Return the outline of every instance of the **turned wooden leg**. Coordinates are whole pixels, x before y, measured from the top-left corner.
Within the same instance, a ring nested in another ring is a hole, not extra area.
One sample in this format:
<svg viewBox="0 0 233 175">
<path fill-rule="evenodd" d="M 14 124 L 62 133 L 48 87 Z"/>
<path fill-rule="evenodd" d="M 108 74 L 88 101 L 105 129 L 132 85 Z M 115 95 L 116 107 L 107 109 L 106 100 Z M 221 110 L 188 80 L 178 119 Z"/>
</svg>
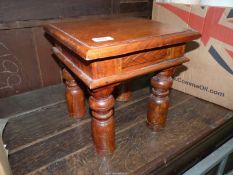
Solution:
<svg viewBox="0 0 233 175">
<path fill-rule="evenodd" d="M 83 91 L 79 86 L 70 73 L 65 69 L 63 69 L 63 78 L 65 79 L 66 89 L 66 98 L 67 102 L 68 110 L 70 116 L 75 118 L 80 119 L 85 116 L 86 111 L 85 106 L 85 97 Z"/>
<path fill-rule="evenodd" d="M 174 68 L 168 68 L 170 69 L 163 70 L 160 72 L 155 76 L 151 78 L 152 92 L 152 93 L 149 98 L 148 108 L 147 119 L 148 126 L 155 131 L 158 131 L 165 127 L 166 120 L 169 104 L 169 100 L 168 96 L 170 87 L 171 89 L 172 83 L 173 81 L 171 76 L 174 72 Z"/>
<path fill-rule="evenodd" d="M 116 100 L 119 101 L 128 101 L 130 98 L 132 93 L 131 92 L 131 83 L 132 82 L 128 81 L 123 83 L 119 86 L 118 90 L 118 94 L 120 95 L 118 95 Z"/>
<path fill-rule="evenodd" d="M 115 124 L 113 116 L 113 110 L 115 101 L 113 95 L 111 94 L 113 90 L 113 89 L 112 85 L 108 87 L 92 90 L 91 91 L 91 95 L 89 99 L 89 104 L 91 109 L 92 119 L 92 134 L 97 153 L 103 155 L 109 154 L 113 152 L 115 148 Z"/>
</svg>

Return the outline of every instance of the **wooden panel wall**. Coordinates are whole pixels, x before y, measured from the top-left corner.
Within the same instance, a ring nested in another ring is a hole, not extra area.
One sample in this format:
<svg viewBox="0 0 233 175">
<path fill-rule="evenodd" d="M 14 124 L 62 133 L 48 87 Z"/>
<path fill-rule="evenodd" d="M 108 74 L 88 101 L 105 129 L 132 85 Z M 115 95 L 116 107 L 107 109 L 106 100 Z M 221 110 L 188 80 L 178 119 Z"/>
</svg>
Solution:
<svg viewBox="0 0 233 175">
<path fill-rule="evenodd" d="M 81 16 L 87 15 L 108 14 L 110 13 L 111 0 L 90 0 L 86 1 L 80 0 L 28 0 L 10 0 L 12 1 L 6 0 L 1 0 L 1 7 L 0 22 L 18 21 L 27 20 L 35 20 L 52 19 L 56 19 L 61 17 L 66 18 Z"/>
<path fill-rule="evenodd" d="M 79 0 L 28 0 L 14 0 L 10 1 L 6 0 L 1 0 L 0 11 L 0 98 L 36 89 L 47 86 L 57 84 L 62 82 L 60 70 L 55 58 L 51 54 L 51 45 L 49 41 L 45 36 L 42 27 L 46 23 L 54 22 L 62 20 L 74 20 L 78 17 L 92 15 L 119 15 L 145 17 L 151 18 L 152 0 L 91 0 L 87 1 Z"/>
</svg>

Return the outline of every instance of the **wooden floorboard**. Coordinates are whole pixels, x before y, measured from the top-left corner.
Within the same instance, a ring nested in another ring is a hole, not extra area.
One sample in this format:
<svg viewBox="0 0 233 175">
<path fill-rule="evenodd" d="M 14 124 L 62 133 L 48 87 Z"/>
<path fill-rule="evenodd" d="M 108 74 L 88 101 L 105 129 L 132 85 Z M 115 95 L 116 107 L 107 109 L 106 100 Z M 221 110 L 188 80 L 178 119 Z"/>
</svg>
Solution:
<svg viewBox="0 0 233 175">
<path fill-rule="evenodd" d="M 31 171 L 34 168 L 38 168 L 45 164 L 45 165 L 77 150 L 82 148 L 87 145 L 92 144 L 91 137 L 90 124 L 90 120 L 88 118 L 80 122 L 73 120 L 75 127 L 71 127 L 63 132 L 61 132 L 57 135 L 53 135 L 53 137 L 49 137 L 34 144 L 29 145 L 26 147 L 22 147 L 22 149 L 16 149 L 16 151 L 10 151 L 10 160 L 11 164 L 16 166 L 12 168 L 18 170 L 14 173 L 24 174 Z M 121 130 L 126 128 L 132 124 L 136 124 L 137 120 L 142 120 L 142 116 L 145 112 L 147 104 L 147 98 L 142 98 L 143 96 L 138 100 L 133 98 L 129 101 L 130 105 L 125 105 L 128 103 L 123 103 L 122 106 L 118 104 L 116 107 L 115 117 L 116 121 L 116 131 Z M 41 134 L 43 134 L 44 127 L 45 128 L 56 131 L 62 122 L 56 122 L 52 125 L 53 121 L 47 115 L 46 117 L 48 121 L 44 124 L 39 122 L 39 125 L 43 125 L 37 131 L 42 131 Z M 25 128 L 23 135 L 18 135 L 17 139 L 11 139 L 11 145 L 15 145 L 17 140 L 20 142 L 20 138 L 24 138 L 27 136 L 32 139 L 39 139 L 35 137 L 39 134 L 33 134 L 33 127 L 29 127 L 32 129 Z M 183 94 L 181 95 L 177 95 L 173 92 L 172 97 L 176 98 L 176 100 L 182 102 L 186 100 L 189 96 Z M 13 126 L 5 131 L 6 135 L 12 135 L 9 133 L 7 131 L 12 131 L 14 126 Z M 176 104 L 171 101 L 171 107 Z M 38 125 L 38 122 L 33 121 L 34 123 Z M 69 138 L 74 138 L 68 142 Z M 139 94 L 143 95 L 142 90 Z M 137 93 L 133 96 L 137 97 Z M 26 118 L 31 119 L 30 116 Z M 31 166 L 28 167 L 29 162 Z M 66 114 L 65 119 L 68 117 Z M 149 95 L 146 93 L 146 97 Z M 26 132 L 30 130 L 32 132 Z M 38 154 L 32 154 L 36 152 Z M 33 156 L 27 156 L 31 154 Z M 21 130 L 24 128 L 22 126 Z"/>
<path fill-rule="evenodd" d="M 151 161 L 156 160 L 156 166 L 160 166 L 170 160 L 173 154 L 178 150 L 185 146 L 190 145 L 204 134 L 209 132 L 214 129 L 206 123 L 200 115 L 199 109 L 195 109 L 192 107 L 195 102 L 205 106 L 205 102 L 202 102 L 197 99 L 190 99 L 187 103 L 181 104 L 170 110 L 167 126 L 161 133 L 153 133 L 146 127 L 145 120 L 145 114 L 138 115 L 134 122 L 133 122 L 125 128 L 117 132 L 117 149 L 113 155 L 106 157 L 99 157 L 96 155 L 92 143 L 84 149 L 69 154 L 33 172 L 32 174 L 64 174 L 64 173 L 72 175 L 79 174 L 96 174 L 119 173 L 129 174 L 133 173 Z M 226 109 L 222 115 L 226 115 L 228 112 Z M 221 115 L 218 120 L 224 122 Z"/>
<path fill-rule="evenodd" d="M 181 175 L 192 167 L 197 163 L 214 151 L 220 146 L 228 140 L 233 137 L 233 119 L 230 119 L 223 123 L 215 129 L 209 132 L 204 133 L 199 136 L 200 139 L 196 139 L 196 141 L 190 143 L 185 145 L 180 149 L 179 147 L 173 150 L 174 154 L 170 157 L 170 161 L 168 158 L 165 165 L 165 163 L 158 167 L 157 159 L 155 159 L 148 163 L 143 166 L 134 173 L 134 174 L 149 175 L 156 175 L 154 174 L 165 175 L 177 174 Z M 231 115 L 232 118 L 232 112 L 229 116 Z"/>
<path fill-rule="evenodd" d="M 52 106 L 53 105 L 65 101 L 64 93 L 60 93 L 65 91 L 64 90 L 64 85 L 55 85 L 49 87 L 37 90 L 32 91 L 25 93 L 9 97 L 0 99 L 0 118 L 13 118 L 19 116 L 21 116 L 34 111 L 42 109 L 44 107 Z"/>
<path fill-rule="evenodd" d="M 64 89 L 60 85 L 57 89 L 36 91 L 32 94 L 28 93 L 21 95 L 30 102 L 39 104 L 30 104 L 29 108 L 26 103 L 20 104 L 22 99 L 20 95 L 15 97 L 10 97 L 8 102 L 6 98 L 4 105 L 12 103 L 16 106 L 19 104 L 25 107 L 13 109 L 7 116 L 7 110 L 4 111 L 5 117 L 10 118 L 9 122 L 4 131 L 4 140 L 9 150 L 9 160 L 14 175 L 31 174 L 45 175 L 50 174 L 65 174 L 69 175 L 84 174 L 124 173 L 128 174 L 139 173 L 138 170 L 152 162 L 154 168 L 161 166 L 173 158 L 176 153 L 187 145 L 191 145 L 204 135 L 214 130 L 227 121 L 232 119 L 232 111 L 178 91 L 173 90 L 170 95 L 170 105 L 166 129 L 158 133 L 153 133 L 146 126 L 146 120 L 147 98 L 149 94 L 149 88 L 138 89 L 134 91 L 133 96 L 129 102 L 117 102 L 115 109 L 117 148 L 113 155 L 105 157 L 100 157 L 96 155 L 92 142 L 90 128 L 90 117 L 89 112 L 84 119 L 80 121 L 69 118 L 64 100 Z M 29 97 L 33 98 L 37 97 L 41 99 L 34 100 Z M 48 94 L 54 98 L 49 99 Z M 17 103 L 13 103 L 16 98 Z M 55 92 L 54 96 L 51 92 Z"/>
<path fill-rule="evenodd" d="M 35 108 L 38 110 L 31 110 L 34 112 L 29 112 L 19 117 L 12 118 L 8 123 L 7 127 L 6 127 L 4 136 L 4 140 L 7 144 L 11 154 L 12 153 L 19 150 L 53 136 L 63 131 L 77 126 L 83 122 L 86 122 L 86 119 L 90 121 L 90 116 L 88 111 L 84 120 L 80 121 L 76 121 L 76 120 L 69 117 L 68 114 L 65 102 L 61 102 L 54 105 L 47 106 L 46 108 Z M 143 88 L 145 89 L 138 90 L 134 92 L 130 101 L 123 103 L 117 102 L 115 106 L 116 106 L 116 111 L 122 108 L 125 108 L 130 105 L 145 98 L 149 95 L 149 88 Z M 180 98 L 177 100 L 181 101 L 185 99 L 189 96 L 177 91 L 176 93 L 171 93 L 171 106 L 175 105 L 176 98 Z M 64 89 L 61 89 L 60 94 L 64 94 Z M 38 91 L 35 92 L 38 93 Z"/>
<path fill-rule="evenodd" d="M 60 133 L 61 132 L 70 128 L 76 127 L 84 122 L 90 122 L 90 115 L 88 111 L 84 119 L 85 120 L 78 121 L 69 117 L 68 115 L 67 108 L 65 102 L 61 102 L 51 106 L 31 112 L 20 116 L 21 117 L 16 117 L 9 120 L 8 124 L 4 132 L 4 140 L 7 144 L 10 150 L 10 154 L 25 147 L 29 144 L 30 145 L 48 138 Z M 147 98 L 149 92 L 149 88 L 145 88 L 139 91 L 135 91 L 130 101 L 123 103 L 116 102 L 116 110 L 118 110 L 134 103 L 141 99 Z M 64 94 L 64 90 L 59 93 Z M 185 96 L 180 96 L 180 98 L 185 98 Z M 177 95 L 173 93 L 172 96 Z"/>
</svg>

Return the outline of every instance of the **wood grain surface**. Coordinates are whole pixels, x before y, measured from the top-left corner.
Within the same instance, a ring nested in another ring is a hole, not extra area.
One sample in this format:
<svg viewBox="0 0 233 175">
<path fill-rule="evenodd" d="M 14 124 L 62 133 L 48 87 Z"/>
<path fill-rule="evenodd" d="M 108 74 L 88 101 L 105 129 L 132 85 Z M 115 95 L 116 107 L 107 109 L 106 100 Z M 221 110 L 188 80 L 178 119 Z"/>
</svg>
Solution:
<svg viewBox="0 0 233 175">
<path fill-rule="evenodd" d="M 21 94 L 12 96 L 11 97 L 1 98 L 0 101 L 0 118 L 12 118 L 23 115 L 28 114 L 33 111 L 39 110 L 46 107 L 55 105 L 56 104 L 63 102 L 65 102 L 65 98 L 64 93 L 61 93 L 65 90 L 65 86 L 61 84 L 59 84 L 42 89 L 36 90 Z"/>
<path fill-rule="evenodd" d="M 154 21 L 146 19 L 140 18 L 120 17 L 107 17 L 97 18 L 92 17 L 73 22 L 60 23 L 47 25 L 44 28 L 47 33 L 80 56 L 86 60 L 90 60 L 99 59 L 107 57 L 120 55 L 125 54 L 132 52 L 175 44 L 187 42 L 196 39 L 200 37 L 200 34 L 191 30 L 174 26 L 171 26 Z M 111 38 L 100 42 L 92 39 L 98 38 L 100 39 L 103 37 L 109 37 Z M 137 30 L 134 28 L 137 27 Z"/>
<path fill-rule="evenodd" d="M 162 167 L 169 163 L 179 151 L 183 151 L 189 148 L 195 142 L 199 142 L 201 138 L 214 130 L 227 121 L 231 121 L 233 113 L 229 110 L 174 90 L 171 93 L 171 103 L 168 114 L 167 126 L 159 133 L 153 133 L 146 126 L 146 111 L 147 101 L 149 94 L 149 88 L 133 91 L 131 100 L 123 103 L 117 102 L 115 111 L 116 129 L 116 143 L 117 147 L 114 155 L 103 157 L 97 156 L 92 141 L 90 133 L 90 118 L 89 113 L 82 122 L 67 117 L 68 113 L 64 102 L 20 116 L 10 119 L 4 133 L 4 139 L 9 149 L 9 160 L 14 174 L 70 174 L 96 174 L 113 173 L 140 174 L 156 168 Z M 233 131 L 232 125 L 230 125 L 229 132 Z M 59 92 L 64 94 L 64 88 Z"/>
<path fill-rule="evenodd" d="M 80 119 L 84 117 L 86 112 L 85 105 L 85 97 L 86 99 L 84 92 L 79 84 L 81 82 L 75 78 L 72 73 L 71 73 L 66 69 L 65 68 L 62 70 L 63 74 L 63 78 L 65 82 L 66 86 L 66 94 L 65 92 L 66 97 L 67 107 L 69 112 L 69 116 L 78 119 Z"/>
</svg>

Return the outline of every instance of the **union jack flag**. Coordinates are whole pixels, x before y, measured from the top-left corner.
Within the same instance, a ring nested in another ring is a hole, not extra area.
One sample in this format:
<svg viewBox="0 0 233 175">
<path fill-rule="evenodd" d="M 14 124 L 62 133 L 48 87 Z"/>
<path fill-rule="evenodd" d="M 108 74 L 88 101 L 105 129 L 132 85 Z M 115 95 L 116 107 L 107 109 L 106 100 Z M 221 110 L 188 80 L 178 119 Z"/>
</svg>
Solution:
<svg viewBox="0 0 233 175">
<path fill-rule="evenodd" d="M 233 8 L 211 7 L 200 6 L 193 8 L 199 8 L 198 13 L 189 5 L 184 6 L 180 6 L 163 3 L 155 3 L 173 13 L 181 19 L 191 28 L 201 33 L 202 34 L 201 41 L 205 47 L 208 47 L 208 51 L 211 56 L 224 70 L 233 75 Z"/>
</svg>

